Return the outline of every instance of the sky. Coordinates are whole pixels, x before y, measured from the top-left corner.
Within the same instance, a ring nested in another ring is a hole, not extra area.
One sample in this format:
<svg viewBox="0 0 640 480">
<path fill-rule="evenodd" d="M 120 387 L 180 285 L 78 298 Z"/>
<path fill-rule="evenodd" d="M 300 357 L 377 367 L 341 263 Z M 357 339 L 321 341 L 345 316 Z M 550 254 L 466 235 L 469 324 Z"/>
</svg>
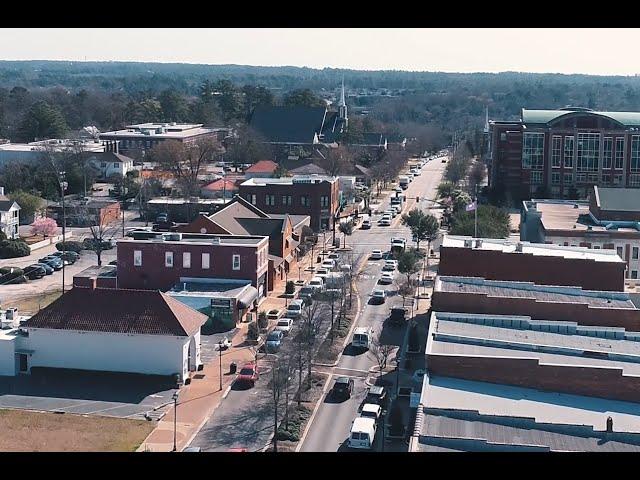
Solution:
<svg viewBox="0 0 640 480">
<path fill-rule="evenodd" d="M 640 65 L 633 61 L 637 54 L 637 45 L 640 41 L 640 29 L 342 29 L 336 28 L 296 29 L 69 29 L 0 29 L 0 60 L 132 61 L 277 66 L 305 66 L 315 68 L 346 68 L 364 70 L 396 70 L 462 72 L 497 72 L 506 71 L 591 74 L 598 75 L 634 75 L 640 72 Z"/>
</svg>

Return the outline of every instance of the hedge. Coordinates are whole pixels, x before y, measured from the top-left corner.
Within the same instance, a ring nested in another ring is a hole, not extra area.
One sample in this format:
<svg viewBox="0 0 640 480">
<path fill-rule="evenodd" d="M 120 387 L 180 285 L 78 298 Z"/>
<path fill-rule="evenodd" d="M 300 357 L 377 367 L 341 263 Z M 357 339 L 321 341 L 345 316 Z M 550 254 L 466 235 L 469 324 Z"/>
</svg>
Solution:
<svg viewBox="0 0 640 480">
<path fill-rule="evenodd" d="M 84 248 L 83 243 L 76 241 L 66 241 L 64 242 L 58 242 L 56 245 L 56 249 L 59 251 L 73 251 L 79 254 Z"/>
<path fill-rule="evenodd" d="M 12 258 L 28 256 L 31 252 L 29 247 L 24 241 L 20 240 L 5 240 L 0 242 L 0 258 Z"/>
<path fill-rule="evenodd" d="M 26 282 L 26 278 L 24 276 L 24 272 L 21 268 L 15 267 L 2 267 L 0 270 L 0 285 L 22 283 Z"/>
</svg>

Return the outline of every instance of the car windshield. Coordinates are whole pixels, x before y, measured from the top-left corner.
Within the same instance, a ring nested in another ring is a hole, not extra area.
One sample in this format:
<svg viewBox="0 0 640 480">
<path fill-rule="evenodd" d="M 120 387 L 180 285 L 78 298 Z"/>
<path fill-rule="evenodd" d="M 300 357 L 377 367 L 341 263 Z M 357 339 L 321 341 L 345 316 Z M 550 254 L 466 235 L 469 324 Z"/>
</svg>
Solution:
<svg viewBox="0 0 640 480">
<path fill-rule="evenodd" d="M 253 369 L 249 368 L 244 368 L 240 371 L 240 375 L 253 375 L 254 372 Z"/>
<path fill-rule="evenodd" d="M 290 304 L 288 308 L 289 310 L 294 311 L 301 310 L 301 306 L 297 304 Z"/>
<path fill-rule="evenodd" d="M 367 411 L 363 411 L 361 414 L 362 417 L 368 417 L 376 419 L 376 414 L 373 412 Z"/>
<path fill-rule="evenodd" d="M 280 320 L 282 321 L 279 321 L 277 325 L 280 326 L 289 326 L 289 322 L 285 320 Z"/>
<path fill-rule="evenodd" d="M 354 336 L 354 340 L 358 342 L 365 341 L 366 341 L 366 336 L 362 334 L 355 334 Z"/>
</svg>

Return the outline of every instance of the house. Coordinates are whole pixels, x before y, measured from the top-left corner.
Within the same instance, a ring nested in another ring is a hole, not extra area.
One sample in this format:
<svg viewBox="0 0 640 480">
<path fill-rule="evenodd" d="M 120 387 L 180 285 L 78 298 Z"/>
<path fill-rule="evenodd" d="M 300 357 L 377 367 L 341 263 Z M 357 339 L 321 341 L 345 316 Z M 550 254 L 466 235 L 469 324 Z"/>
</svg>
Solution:
<svg viewBox="0 0 640 480">
<path fill-rule="evenodd" d="M 244 171 L 246 179 L 255 178 L 265 178 L 272 177 L 277 169 L 278 168 L 278 164 L 270 160 L 261 160 L 256 163 L 252 165 Z"/>
<path fill-rule="evenodd" d="M 112 225 L 119 221 L 121 213 L 120 203 L 116 201 L 102 200 L 65 200 L 64 210 L 61 202 L 56 203 L 52 203 L 47 206 L 47 216 L 56 220 L 58 226 L 63 226 L 63 217 L 66 217 L 66 226 L 74 226 L 85 227 L 93 225 Z"/>
<path fill-rule="evenodd" d="M 88 156 L 86 160 L 86 163 L 94 168 L 98 174 L 98 178 L 105 180 L 115 175 L 116 176 L 124 177 L 129 172 L 134 170 L 134 160 L 131 158 L 116 152 L 108 151 L 109 152 L 95 153 Z"/>
<path fill-rule="evenodd" d="M 265 236 L 245 236 L 178 233 L 158 234 L 150 238 L 146 235 L 142 238 L 135 237 L 119 240 L 117 244 L 117 284 L 119 288 L 154 290 L 169 290 L 184 279 L 205 278 L 228 280 L 247 280 L 257 289 L 261 299 L 267 294 L 268 248 L 269 238 Z"/>
<path fill-rule="evenodd" d="M 528 282 L 543 285 L 578 286 L 587 290 L 612 291 L 623 291 L 626 263 L 612 250 L 595 250 L 582 247 L 570 247 L 524 242 L 513 242 L 502 239 L 474 239 L 470 237 L 446 235 L 443 239 L 440 249 L 440 261 L 438 270 L 440 275 L 453 276 L 479 277 L 491 280 L 508 280 Z"/>
<path fill-rule="evenodd" d="M 315 231 L 327 230 L 332 228 L 339 209 L 339 183 L 337 177 L 313 176 L 298 176 L 283 178 L 255 178 L 247 180 L 239 186 L 239 195 L 250 203 L 266 213 L 305 215 L 311 216 L 310 227 Z"/>
<path fill-rule="evenodd" d="M 19 237 L 19 213 L 21 208 L 17 202 L 11 200 L 6 196 L 4 194 L 4 187 L 0 187 L 0 231 L 2 231 L 8 239 L 15 239 Z"/>
<path fill-rule="evenodd" d="M 149 291 L 74 287 L 68 292 L 30 318 L 17 329 L 2 332 L 2 363 L 8 363 L 15 373 L 28 373 L 37 368 L 54 368 L 133 373 L 148 375 L 173 376 L 183 383 L 200 364 L 200 327 L 207 321 L 207 316 L 190 308 L 168 295 L 157 291 Z"/>
<path fill-rule="evenodd" d="M 179 231 L 187 233 L 217 234 L 224 235 L 253 235 L 269 237 L 269 290 L 273 289 L 279 281 L 284 280 L 295 264 L 297 259 L 297 248 L 300 242 L 302 226 L 309 224 L 310 217 L 305 215 L 290 215 L 286 213 L 281 215 L 267 214 L 241 197 L 236 196 L 233 200 L 215 213 L 208 215 L 201 215 L 188 225 L 180 227 Z"/>
<path fill-rule="evenodd" d="M 626 263 L 626 279 L 639 279 L 640 265 L 640 189 L 604 188 L 596 186 L 592 187 L 588 202 L 563 200 L 543 200 L 537 199 L 522 202 L 520 237 L 524 240 L 539 243 L 549 243 L 557 245 L 578 246 L 594 249 L 613 249 Z"/>
<path fill-rule="evenodd" d="M 221 178 L 206 185 L 201 188 L 201 196 L 205 198 L 223 198 L 227 199 L 233 198 L 233 196 L 237 194 L 239 189 L 237 183 L 233 180 L 225 178 Z"/>
</svg>

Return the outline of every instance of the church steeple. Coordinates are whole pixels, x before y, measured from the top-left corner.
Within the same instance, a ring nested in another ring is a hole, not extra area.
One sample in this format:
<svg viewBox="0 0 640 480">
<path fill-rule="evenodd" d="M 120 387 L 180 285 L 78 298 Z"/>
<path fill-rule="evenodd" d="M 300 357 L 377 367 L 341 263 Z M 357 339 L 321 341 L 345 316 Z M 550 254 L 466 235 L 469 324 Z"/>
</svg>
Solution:
<svg viewBox="0 0 640 480">
<path fill-rule="evenodd" d="M 487 134 L 489 133 L 489 125 L 488 110 L 488 106 L 485 106 L 485 120 L 484 133 Z"/>
<path fill-rule="evenodd" d="M 347 128 L 348 122 L 347 107 L 345 98 L 344 75 L 342 81 L 340 97 L 338 104 L 338 108 L 339 118 L 343 120 L 345 129 Z"/>
</svg>

